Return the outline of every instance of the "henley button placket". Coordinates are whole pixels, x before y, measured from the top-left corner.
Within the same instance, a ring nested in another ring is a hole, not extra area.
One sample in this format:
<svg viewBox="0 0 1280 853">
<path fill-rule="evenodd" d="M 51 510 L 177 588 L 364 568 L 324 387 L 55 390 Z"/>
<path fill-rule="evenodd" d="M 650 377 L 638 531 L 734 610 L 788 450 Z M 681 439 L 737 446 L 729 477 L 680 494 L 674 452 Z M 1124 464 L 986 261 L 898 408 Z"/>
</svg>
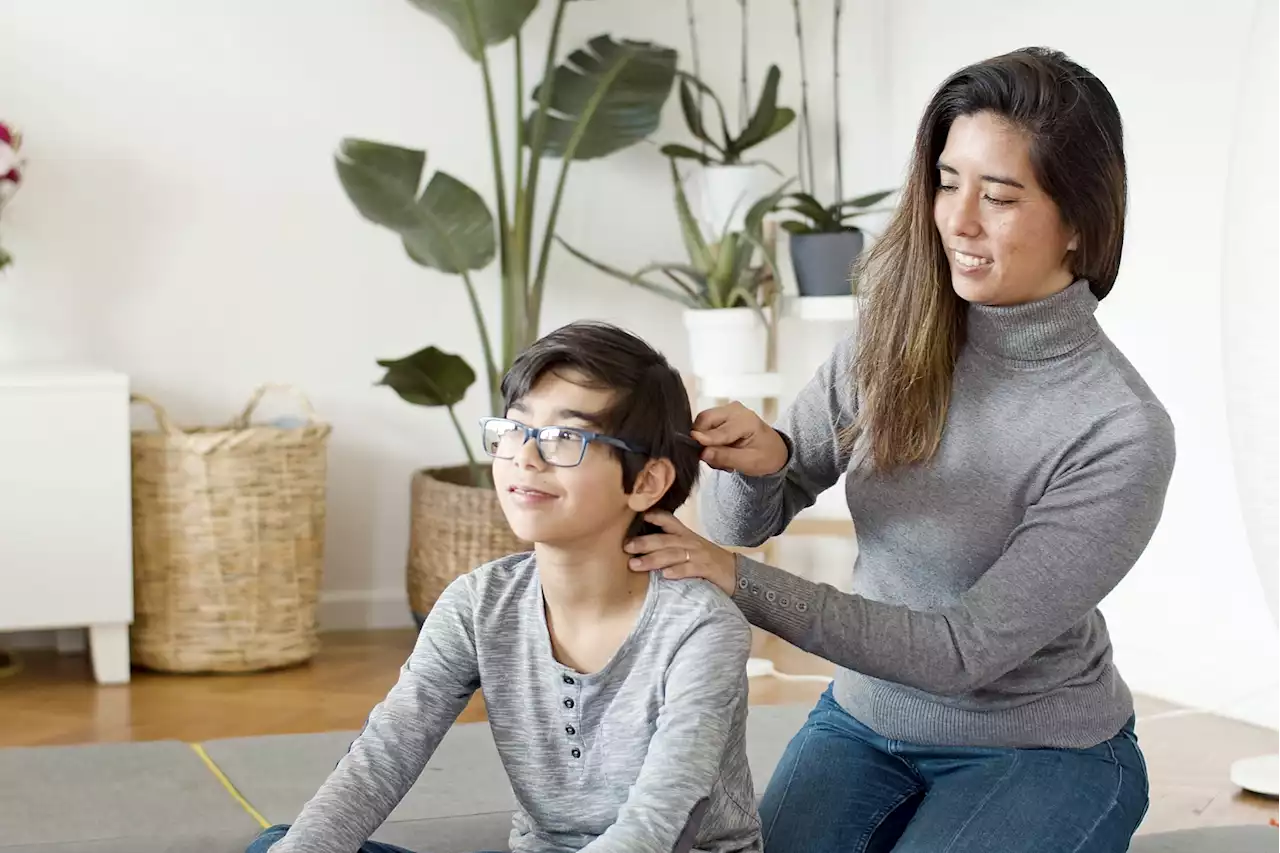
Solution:
<svg viewBox="0 0 1280 853">
<path fill-rule="evenodd" d="M 568 752 L 572 759 L 580 759 L 582 755 L 582 743 L 578 733 L 581 710 L 579 704 L 581 693 L 581 688 L 576 678 L 568 673 L 561 673 L 561 704 L 564 711 L 564 731 L 568 741 Z"/>
</svg>

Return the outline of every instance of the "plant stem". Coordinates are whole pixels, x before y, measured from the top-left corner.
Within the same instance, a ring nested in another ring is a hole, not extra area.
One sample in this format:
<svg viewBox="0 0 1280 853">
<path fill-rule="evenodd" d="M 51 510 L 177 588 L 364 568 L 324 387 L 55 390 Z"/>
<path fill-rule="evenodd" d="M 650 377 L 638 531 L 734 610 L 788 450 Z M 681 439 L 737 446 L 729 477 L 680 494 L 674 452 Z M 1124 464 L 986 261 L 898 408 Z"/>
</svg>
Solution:
<svg viewBox="0 0 1280 853">
<path fill-rule="evenodd" d="M 518 30 L 514 36 L 515 88 L 515 126 L 516 130 L 515 151 L 515 169 L 513 205 L 518 214 L 521 204 L 521 197 L 523 193 L 523 165 L 525 135 L 522 109 L 524 93 L 522 36 Z"/>
<path fill-rule="evenodd" d="M 799 135 L 799 175 L 804 193 L 812 194 L 814 186 L 812 136 L 810 113 L 808 103 L 808 84 L 805 59 L 806 55 L 803 36 L 801 7 L 799 0 L 793 0 L 796 36 L 799 50 L 802 95 L 801 100 L 801 131 Z"/>
<path fill-rule="evenodd" d="M 511 314 L 506 303 L 506 292 L 508 283 L 510 222 L 507 211 L 505 174 L 503 168 L 499 132 L 493 88 L 487 52 L 484 48 L 475 7 L 475 0 L 467 0 L 467 9 L 469 21 L 475 41 L 481 45 L 480 58 L 485 94 L 489 132 L 490 150 L 495 183 L 495 193 L 498 211 L 500 266 L 504 295 L 503 329 L 505 339 L 510 336 Z"/>
<path fill-rule="evenodd" d="M 468 271 L 463 270 L 461 274 L 471 306 L 475 320 L 479 329 L 482 348 L 485 364 L 485 371 L 490 402 L 491 415 L 498 416 L 500 403 L 499 390 L 500 377 L 494 360 L 491 342 L 487 329 L 487 324 L 475 288 Z"/>
<path fill-rule="evenodd" d="M 740 51 L 741 63 L 740 74 L 739 115 L 740 131 L 745 128 L 749 120 L 750 107 L 749 103 L 748 72 L 748 9 L 747 0 L 739 0 L 741 25 L 740 42 Z"/>
<path fill-rule="evenodd" d="M 477 487 L 482 487 L 484 479 L 481 468 L 476 459 L 468 441 L 467 435 L 457 417 L 454 406 L 447 406 L 447 411 L 465 451 L 471 473 L 472 484 Z"/>
<path fill-rule="evenodd" d="M 831 202 L 838 203 L 843 197 L 843 183 L 841 125 L 840 69 L 840 50 L 841 38 L 840 27 L 843 2 L 839 0 L 834 0 L 833 45 L 833 67 L 835 164 L 836 170 L 835 193 Z"/>
<path fill-rule="evenodd" d="M 538 106 L 534 118 L 531 136 L 527 187 L 522 197 L 523 205 L 517 213 L 517 239 L 520 249 L 521 286 L 527 325 L 522 337 L 534 336 L 538 327 L 541 305 L 541 287 L 528 281 L 528 274 L 532 264 L 533 222 L 546 134 L 549 105 L 553 94 L 558 46 L 567 0 L 558 0 L 551 29 L 544 66 L 542 81 L 539 88 Z M 504 362 L 509 364 L 514 354 Z"/>
<path fill-rule="evenodd" d="M 542 295 L 558 215 L 568 174 L 576 151 L 602 102 L 616 80 L 634 56 L 634 52 L 614 65 L 598 85 L 586 104 L 561 157 L 561 168 L 544 232 L 539 255 L 537 271 L 533 283 L 533 315 L 535 322 L 540 311 Z"/>
<path fill-rule="evenodd" d="M 686 0 L 686 10 L 694 77 L 701 80 L 700 59 L 694 0 Z M 698 116 L 702 115 L 704 94 L 701 88 L 697 88 L 697 102 Z M 707 148 L 707 142 L 699 139 L 699 152 L 705 156 Z"/>
</svg>

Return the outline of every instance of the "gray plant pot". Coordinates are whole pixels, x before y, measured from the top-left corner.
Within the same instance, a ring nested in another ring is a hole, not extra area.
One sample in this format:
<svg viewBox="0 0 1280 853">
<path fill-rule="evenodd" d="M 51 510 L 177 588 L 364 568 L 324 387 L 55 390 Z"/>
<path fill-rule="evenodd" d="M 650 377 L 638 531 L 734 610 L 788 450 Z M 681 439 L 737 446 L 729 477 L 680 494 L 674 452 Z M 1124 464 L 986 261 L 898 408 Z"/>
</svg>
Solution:
<svg viewBox="0 0 1280 853">
<path fill-rule="evenodd" d="M 851 276 L 852 266 L 861 253 L 864 245 L 864 234 L 860 231 L 844 231 L 830 233 L 790 234 L 790 253 L 800 296 L 819 296 L 850 295 L 852 291 Z"/>
</svg>

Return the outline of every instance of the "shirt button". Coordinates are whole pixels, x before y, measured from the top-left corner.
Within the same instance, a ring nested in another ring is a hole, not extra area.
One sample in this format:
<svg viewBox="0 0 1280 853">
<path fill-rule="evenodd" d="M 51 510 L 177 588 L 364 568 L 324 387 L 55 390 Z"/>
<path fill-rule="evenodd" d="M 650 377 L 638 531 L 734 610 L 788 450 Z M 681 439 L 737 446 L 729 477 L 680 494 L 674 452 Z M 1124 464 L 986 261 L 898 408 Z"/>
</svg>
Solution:
<svg viewBox="0 0 1280 853">
<path fill-rule="evenodd" d="M 766 591 L 766 600 L 771 603 L 775 601 L 776 597 L 776 593 L 772 590 Z"/>
<path fill-rule="evenodd" d="M 570 685 L 574 684 L 574 679 L 568 675 L 564 675 L 563 678 L 564 683 Z"/>
<path fill-rule="evenodd" d="M 784 597 L 779 600 L 779 605 L 784 608 L 788 607 L 790 604 L 789 598 Z"/>
<path fill-rule="evenodd" d="M 581 751 L 577 748 L 571 749 L 571 756 L 576 759 L 581 758 Z"/>
<path fill-rule="evenodd" d="M 749 584 L 747 579 L 743 578 L 739 580 L 738 585 L 740 589 L 746 590 Z"/>
<path fill-rule="evenodd" d="M 572 736 L 576 734 L 576 729 L 571 725 L 566 727 L 565 731 L 568 735 Z"/>
<path fill-rule="evenodd" d="M 801 601 L 796 604 L 796 609 L 801 612 L 807 612 L 808 606 L 806 602 Z"/>
<path fill-rule="evenodd" d="M 563 702 L 564 706 L 568 709 L 574 708 L 575 704 L 574 700 L 571 698 L 566 698 Z"/>
</svg>

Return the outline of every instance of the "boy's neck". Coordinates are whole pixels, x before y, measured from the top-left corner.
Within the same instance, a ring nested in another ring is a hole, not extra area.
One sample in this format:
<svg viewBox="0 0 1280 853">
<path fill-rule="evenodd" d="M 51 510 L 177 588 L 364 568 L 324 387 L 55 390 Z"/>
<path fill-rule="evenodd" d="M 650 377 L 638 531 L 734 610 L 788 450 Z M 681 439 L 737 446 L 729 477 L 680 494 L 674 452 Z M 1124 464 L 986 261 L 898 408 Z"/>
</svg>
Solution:
<svg viewBox="0 0 1280 853">
<path fill-rule="evenodd" d="M 634 572 L 628 568 L 629 555 L 622 550 L 621 541 L 610 541 L 615 537 L 608 537 L 609 541 L 560 547 L 539 543 L 535 545 L 538 572 L 549 617 L 554 625 L 622 616 L 639 609 L 645 598 L 650 582 L 649 574 Z"/>
</svg>

